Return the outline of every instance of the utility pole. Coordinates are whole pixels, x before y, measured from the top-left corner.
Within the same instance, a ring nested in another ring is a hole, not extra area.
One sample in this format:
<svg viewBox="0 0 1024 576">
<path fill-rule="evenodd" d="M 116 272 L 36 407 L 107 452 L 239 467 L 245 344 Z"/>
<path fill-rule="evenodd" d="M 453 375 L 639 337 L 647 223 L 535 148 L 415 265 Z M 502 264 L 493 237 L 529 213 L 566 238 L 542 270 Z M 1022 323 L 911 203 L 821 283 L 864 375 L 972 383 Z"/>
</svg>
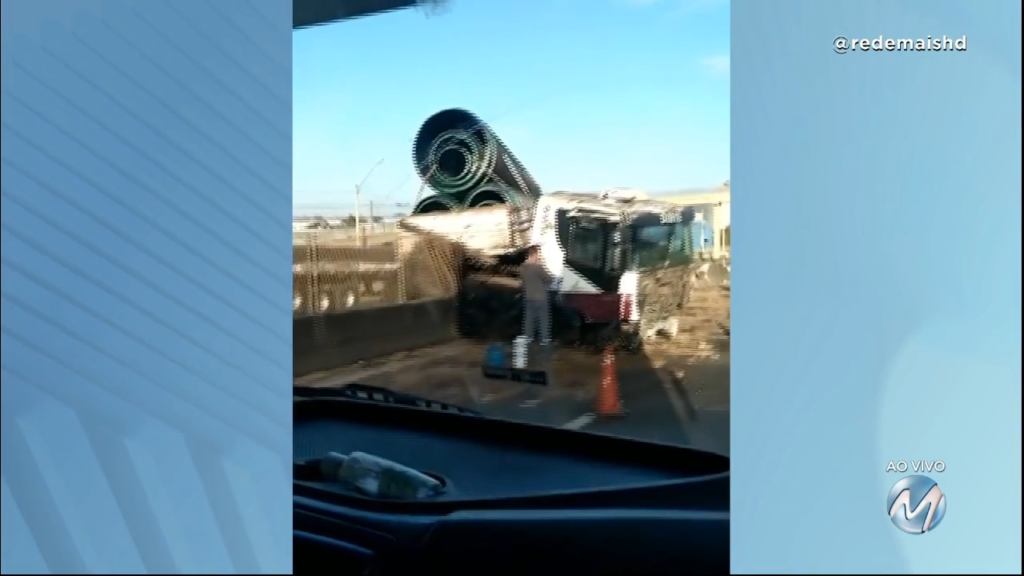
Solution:
<svg viewBox="0 0 1024 576">
<path fill-rule="evenodd" d="M 377 167 L 384 162 L 384 158 L 381 158 L 370 168 L 360 183 L 355 186 L 354 194 L 355 196 L 355 217 L 356 237 L 357 245 L 361 246 L 365 245 L 365 239 L 362 232 L 362 225 L 360 215 L 360 198 L 362 185 L 367 181 Z"/>
<path fill-rule="evenodd" d="M 355 232 L 356 242 L 358 246 L 363 246 L 361 229 L 360 210 L 360 193 L 361 184 L 356 184 L 354 195 L 355 197 Z"/>
</svg>

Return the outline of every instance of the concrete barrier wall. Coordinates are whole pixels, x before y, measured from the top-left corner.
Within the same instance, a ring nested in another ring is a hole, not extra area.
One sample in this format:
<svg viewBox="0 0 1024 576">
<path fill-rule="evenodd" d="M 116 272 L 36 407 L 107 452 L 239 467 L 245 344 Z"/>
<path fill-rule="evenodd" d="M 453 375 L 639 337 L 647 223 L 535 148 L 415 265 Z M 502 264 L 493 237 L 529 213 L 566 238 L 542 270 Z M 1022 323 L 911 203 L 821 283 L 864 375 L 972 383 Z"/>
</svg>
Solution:
<svg viewBox="0 0 1024 576">
<path fill-rule="evenodd" d="M 360 361 L 398 352 L 447 342 L 456 339 L 456 304 L 451 298 L 381 306 L 318 316 L 299 317 L 293 321 L 293 372 L 295 377 L 333 369 Z"/>
</svg>

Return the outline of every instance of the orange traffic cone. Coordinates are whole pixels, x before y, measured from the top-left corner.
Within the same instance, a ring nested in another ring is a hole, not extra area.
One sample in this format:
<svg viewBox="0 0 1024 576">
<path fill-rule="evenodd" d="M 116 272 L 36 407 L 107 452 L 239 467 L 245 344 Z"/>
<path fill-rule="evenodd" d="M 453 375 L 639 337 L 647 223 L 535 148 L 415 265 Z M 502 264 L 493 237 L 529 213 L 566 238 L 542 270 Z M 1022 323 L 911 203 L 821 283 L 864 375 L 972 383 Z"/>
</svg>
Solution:
<svg viewBox="0 0 1024 576">
<path fill-rule="evenodd" d="M 619 390 L 619 386 L 614 349 L 608 346 L 603 354 L 601 380 L 595 404 L 595 412 L 596 416 L 609 417 L 625 415 Z"/>
</svg>

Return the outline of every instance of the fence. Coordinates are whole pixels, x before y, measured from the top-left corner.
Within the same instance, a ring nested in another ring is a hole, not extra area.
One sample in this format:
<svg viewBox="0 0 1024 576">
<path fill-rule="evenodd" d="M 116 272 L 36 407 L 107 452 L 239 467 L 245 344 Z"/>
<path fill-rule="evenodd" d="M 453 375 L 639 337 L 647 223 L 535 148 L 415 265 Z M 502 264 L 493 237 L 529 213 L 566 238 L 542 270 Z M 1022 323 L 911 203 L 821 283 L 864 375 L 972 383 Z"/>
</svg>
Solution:
<svg viewBox="0 0 1024 576">
<path fill-rule="evenodd" d="M 378 243 L 382 240 L 397 234 L 398 228 L 396 222 L 379 222 L 377 223 L 364 223 L 360 225 L 358 233 L 355 226 L 333 227 L 326 227 L 318 229 L 309 229 L 295 228 L 292 234 L 298 238 L 316 232 L 331 232 L 337 240 L 341 240 L 371 244 Z M 306 226 L 312 223 L 298 222 L 293 226 Z"/>
<path fill-rule="evenodd" d="M 441 238 L 407 231 L 368 235 L 365 242 L 357 242 L 353 230 L 298 231 L 293 237 L 293 313 L 297 316 L 332 314 L 367 307 L 452 297 L 457 291 L 461 257 L 459 247 Z"/>
</svg>

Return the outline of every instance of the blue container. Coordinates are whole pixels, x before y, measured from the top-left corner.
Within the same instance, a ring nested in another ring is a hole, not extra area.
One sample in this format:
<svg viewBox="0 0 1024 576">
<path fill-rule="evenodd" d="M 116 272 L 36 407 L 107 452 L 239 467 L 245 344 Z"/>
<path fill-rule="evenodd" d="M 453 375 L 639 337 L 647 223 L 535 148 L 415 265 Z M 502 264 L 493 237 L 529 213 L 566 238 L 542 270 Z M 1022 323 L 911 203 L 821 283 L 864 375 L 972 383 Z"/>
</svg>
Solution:
<svg viewBox="0 0 1024 576">
<path fill-rule="evenodd" d="M 490 367 L 504 367 L 507 365 L 505 351 L 503 345 L 499 343 L 493 343 L 487 347 L 484 362 L 485 366 Z"/>
</svg>

